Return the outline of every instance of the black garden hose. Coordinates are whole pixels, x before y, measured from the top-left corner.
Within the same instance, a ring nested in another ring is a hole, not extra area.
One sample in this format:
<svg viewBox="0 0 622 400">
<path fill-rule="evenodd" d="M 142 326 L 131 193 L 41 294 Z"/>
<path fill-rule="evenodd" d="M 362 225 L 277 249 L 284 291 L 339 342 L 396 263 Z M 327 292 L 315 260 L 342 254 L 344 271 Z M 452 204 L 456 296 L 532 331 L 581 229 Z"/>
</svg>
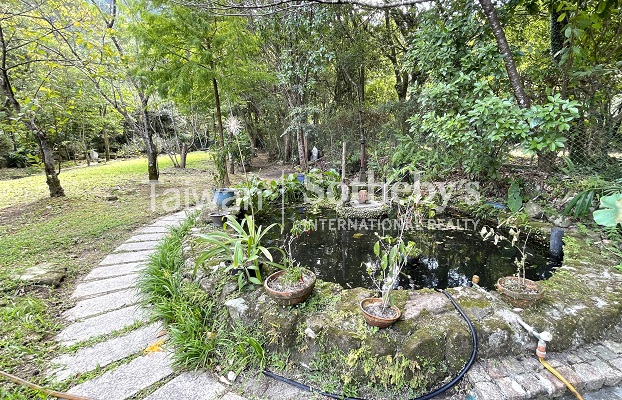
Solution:
<svg viewBox="0 0 622 400">
<path fill-rule="evenodd" d="M 475 360 L 477 353 L 478 342 L 476 330 L 468 317 L 451 296 L 444 290 L 436 289 L 447 297 L 466 322 L 469 328 L 471 333 L 473 350 L 470 358 L 456 377 L 446 384 L 439 388 L 422 396 L 410 400 L 426 400 L 431 399 L 443 393 L 453 387 L 461 380 L 471 367 Z M 338 395 L 321 391 L 296 381 L 273 373 L 267 370 L 262 370 L 263 374 L 267 376 L 285 383 L 305 391 L 316 393 L 333 399 L 352 400 L 365 400 L 365 399 L 353 397 L 346 397 L 342 395 Z"/>
</svg>

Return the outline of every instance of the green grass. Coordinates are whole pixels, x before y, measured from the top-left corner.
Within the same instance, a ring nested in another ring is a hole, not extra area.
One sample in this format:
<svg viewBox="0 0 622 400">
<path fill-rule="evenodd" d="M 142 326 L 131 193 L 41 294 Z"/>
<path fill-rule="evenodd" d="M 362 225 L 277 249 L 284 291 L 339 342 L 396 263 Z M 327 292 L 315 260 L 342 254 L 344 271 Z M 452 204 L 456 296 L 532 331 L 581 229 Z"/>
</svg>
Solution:
<svg viewBox="0 0 622 400">
<path fill-rule="evenodd" d="M 147 168 L 147 160 L 142 159 L 116 160 L 87 167 L 83 166 L 61 171 L 59 178 L 64 189 L 67 197 L 94 198 L 112 191 L 135 190 L 135 186 L 148 183 Z M 45 181 L 45 176 L 41 173 L 18 179 L 0 181 L 0 209 L 13 206 L 35 202 L 48 198 L 49 194 Z M 188 154 L 187 169 L 204 168 L 208 162 L 208 153 L 202 152 L 197 152 Z M 168 156 L 160 156 L 158 161 L 160 170 L 164 172 L 173 165 Z M 172 180 L 164 173 L 161 179 L 165 183 Z"/>
<path fill-rule="evenodd" d="M 173 169 L 167 157 L 160 157 L 161 178 L 159 184 L 152 187 L 147 180 L 147 168 L 145 159 L 127 160 L 65 170 L 59 176 L 67 194 L 65 198 L 49 198 L 44 176 L 40 174 L 18 179 L 0 181 L 0 369 L 44 385 L 43 373 L 48 361 L 58 352 L 59 347 L 53 340 L 53 335 L 62 328 L 58 315 L 69 306 L 66 302 L 77 278 L 85 274 L 116 246 L 126 240 L 135 229 L 172 210 L 164 210 L 163 200 L 167 200 L 170 207 L 175 197 L 179 197 L 181 205 L 185 204 L 185 190 L 201 192 L 212 187 L 210 177 L 213 166 L 207 153 L 198 152 L 189 154 L 188 170 Z M 65 266 L 68 271 L 68 277 L 59 288 L 26 285 L 16 278 L 22 270 L 40 263 L 49 263 Z M 33 399 L 35 395 L 31 392 L 0 380 L 0 399 Z M 153 210 L 151 198 L 152 189 L 159 196 Z M 101 196 L 106 194 L 113 194 L 119 198 L 110 202 Z"/>
</svg>

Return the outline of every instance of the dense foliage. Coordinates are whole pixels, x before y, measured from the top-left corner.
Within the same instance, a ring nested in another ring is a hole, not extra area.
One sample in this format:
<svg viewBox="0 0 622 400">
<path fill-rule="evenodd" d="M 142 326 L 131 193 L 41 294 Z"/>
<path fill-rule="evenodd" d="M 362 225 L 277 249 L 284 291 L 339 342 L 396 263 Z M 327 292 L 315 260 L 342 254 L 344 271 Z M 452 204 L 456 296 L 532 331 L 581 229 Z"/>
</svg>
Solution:
<svg viewBox="0 0 622 400">
<path fill-rule="evenodd" d="M 219 180 L 226 184 L 235 162 L 248 161 L 256 149 L 267 151 L 272 158 L 296 163 L 306 170 L 313 147 L 317 148 L 325 169 L 341 169 L 341 142 L 347 145 L 346 173 L 355 173 L 361 166 L 361 142 L 366 142 L 367 166 L 385 177 L 404 177 L 404 171 L 426 171 L 428 179 L 458 174 L 479 181 L 499 181 L 508 176 L 502 167 L 519 156 L 528 163 L 537 161 L 539 170 L 551 172 L 560 167 L 610 179 L 620 173 L 619 158 L 611 157 L 620 149 L 622 116 L 619 32 L 622 24 L 618 1 L 515 0 L 496 4 L 495 16 L 483 11 L 488 1 L 473 2 L 460 0 L 384 9 L 347 4 L 327 5 L 306 2 L 268 6 L 263 12 L 243 7 L 230 16 L 227 9 L 203 1 L 188 7 L 168 0 L 101 1 L 90 4 L 58 0 L 51 2 L 7 1 L 0 10 L 3 106 L 0 111 L 0 158 L 7 167 L 19 167 L 46 162 L 90 157 L 95 149 L 107 158 L 146 152 L 151 161 L 160 151 L 169 153 L 175 165 L 182 166 L 186 151 L 218 143 L 215 159 L 220 167 Z M 494 27 L 492 18 L 498 18 L 520 79 L 514 81 Z M 226 123 L 233 118 L 239 122 L 237 140 Z M 150 161 L 149 178 L 157 179 L 157 165 Z M 528 96 L 524 102 L 515 98 L 521 89 Z M 43 156 L 47 145 L 53 158 Z"/>
</svg>

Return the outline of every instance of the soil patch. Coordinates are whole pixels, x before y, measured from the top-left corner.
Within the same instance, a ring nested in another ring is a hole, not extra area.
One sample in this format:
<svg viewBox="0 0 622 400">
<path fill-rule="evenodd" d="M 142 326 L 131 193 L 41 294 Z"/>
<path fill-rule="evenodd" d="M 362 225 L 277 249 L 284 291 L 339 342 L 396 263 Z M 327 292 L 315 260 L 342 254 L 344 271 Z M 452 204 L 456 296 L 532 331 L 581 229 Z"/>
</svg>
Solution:
<svg viewBox="0 0 622 400">
<path fill-rule="evenodd" d="M 393 308 L 389 307 L 383 307 L 381 303 L 372 303 L 363 307 L 366 312 L 371 315 L 380 318 L 388 319 L 392 319 L 398 316 L 397 312 Z"/>
</svg>

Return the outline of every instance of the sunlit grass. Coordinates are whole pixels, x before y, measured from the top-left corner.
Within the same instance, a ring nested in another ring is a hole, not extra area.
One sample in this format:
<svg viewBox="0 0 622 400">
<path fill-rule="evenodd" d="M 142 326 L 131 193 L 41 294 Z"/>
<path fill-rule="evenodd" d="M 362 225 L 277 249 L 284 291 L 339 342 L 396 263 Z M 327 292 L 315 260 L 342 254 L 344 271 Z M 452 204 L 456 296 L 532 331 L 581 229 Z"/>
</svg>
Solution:
<svg viewBox="0 0 622 400">
<path fill-rule="evenodd" d="M 107 163 L 102 163 L 88 167 L 84 166 L 60 171 L 59 179 L 67 197 L 76 197 L 104 195 L 108 191 L 117 187 L 123 187 L 127 185 L 148 184 L 147 167 L 147 159 L 142 158 L 126 160 L 114 160 Z M 38 174 L 23 178 L 11 180 L 0 181 L 0 209 L 12 206 L 34 202 L 49 196 L 44 174 Z M 205 168 L 210 163 L 208 152 L 195 152 L 188 155 L 187 168 Z M 159 156 L 158 162 L 160 170 L 164 170 L 173 166 L 169 156 Z M 166 184 L 166 175 L 160 179 Z"/>
<path fill-rule="evenodd" d="M 19 179 L 0 181 L 0 369 L 40 383 L 46 383 L 41 372 L 49 359 L 53 357 L 58 347 L 51 338 L 62 327 L 58 316 L 67 305 L 66 301 L 76 279 L 90 270 L 116 246 L 126 240 L 135 229 L 172 210 L 161 207 L 152 208 L 152 190 L 159 194 L 158 203 L 166 190 L 178 189 L 180 194 L 189 190 L 202 191 L 211 187 L 212 164 L 208 152 L 189 153 L 187 170 L 174 169 L 168 157 L 160 157 L 161 182 L 151 186 L 147 179 L 147 165 L 144 159 L 125 160 L 65 170 L 59 176 L 68 196 L 63 198 L 49 198 L 44 175 L 40 174 Z M 42 263 L 67 266 L 68 278 L 58 289 L 26 286 L 16 278 L 23 269 Z M 32 393 L 0 379 L 0 399 L 35 399 Z M 105 198 L 106 193 L 118 198 L 112 201 Z M 183 200 L 179 207 L 186 206 Z"/>
</svg>

